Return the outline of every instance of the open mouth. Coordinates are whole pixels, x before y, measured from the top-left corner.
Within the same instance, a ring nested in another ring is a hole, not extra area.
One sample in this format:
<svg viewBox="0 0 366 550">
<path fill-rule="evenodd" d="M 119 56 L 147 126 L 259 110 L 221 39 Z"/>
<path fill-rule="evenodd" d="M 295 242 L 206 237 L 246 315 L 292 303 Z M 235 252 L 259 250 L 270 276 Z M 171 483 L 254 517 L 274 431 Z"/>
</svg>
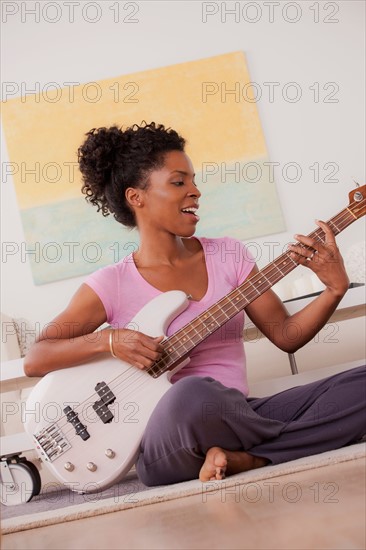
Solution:
<svg viewBox="0 0 366 550">
<path fill-rule="evenodd" d="M 182 213 L 193 218 L 195 221 L 199 221 L 200 218 L 199 217 L 196 212 L 197 212 L 197 208 L 193 207 L 189 207 L 181 210 Z"/>
</svg>

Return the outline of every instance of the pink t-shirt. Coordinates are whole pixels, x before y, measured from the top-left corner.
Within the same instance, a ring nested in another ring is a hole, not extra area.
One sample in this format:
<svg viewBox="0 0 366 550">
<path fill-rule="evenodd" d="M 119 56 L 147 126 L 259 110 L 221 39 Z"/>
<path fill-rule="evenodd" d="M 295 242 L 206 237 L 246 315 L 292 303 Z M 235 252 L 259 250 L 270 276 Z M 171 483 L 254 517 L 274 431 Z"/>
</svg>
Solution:
<svg viewBox="0 0 366 550">
<path fill-rule="evenodd" d="M 185 376 L 209 376 L 219 381 L 226 386 L 237 388 L 247 396 L 248 392 L 244 347 L 243 342 L 244 312 L 240 312 L 219 329 L 194 348 L 190 355 L 190 362 L 171 378 L 173 383 Z M 253 257 L 241 241 L 227 237 L 214 239 L 200 238 L 199 239 L 204 251 L 208 276 L 208 288 L 204 297 L 199 301 L 190 300 L 187 309 L 177 316 L 168 327 L 167 337 L 173 334 L 243 282 L 247 277 L 254 265 Z M 86 278 L 85 283 L 93 289 L 101 300 L 105 309 L 108 323 L 115 328 L 123 328 L 129 324 L 146 303 L 162 293 L 146 281 L 139 272 L 131 254 L 118 263 L 102 268 Z"/>
</svg>

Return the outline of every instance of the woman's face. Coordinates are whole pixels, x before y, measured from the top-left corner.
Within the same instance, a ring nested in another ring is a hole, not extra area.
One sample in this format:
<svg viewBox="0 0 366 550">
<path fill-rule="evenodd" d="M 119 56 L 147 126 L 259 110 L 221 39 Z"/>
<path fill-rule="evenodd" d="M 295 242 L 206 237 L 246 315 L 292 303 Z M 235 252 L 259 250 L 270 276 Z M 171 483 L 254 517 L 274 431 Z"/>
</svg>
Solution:
<svg viewBox="0 0 366 550">
<path fill-rule="evenodd" d="M 141 205 L 136 212 L 138 227 L 143 226 L 170 232 L 175 235 L 186 237 L 193 235 L 199 218 L 196 213 L 198 206 L 198 200 L 201 194 L 194 182 L 194 172 L 192 164 L 189 158 L 183 151 L 173 151 L 166 154 L 163 167 L 150 173 L 149 184 L 147 188 L 141 192 Z"/>
</svg>

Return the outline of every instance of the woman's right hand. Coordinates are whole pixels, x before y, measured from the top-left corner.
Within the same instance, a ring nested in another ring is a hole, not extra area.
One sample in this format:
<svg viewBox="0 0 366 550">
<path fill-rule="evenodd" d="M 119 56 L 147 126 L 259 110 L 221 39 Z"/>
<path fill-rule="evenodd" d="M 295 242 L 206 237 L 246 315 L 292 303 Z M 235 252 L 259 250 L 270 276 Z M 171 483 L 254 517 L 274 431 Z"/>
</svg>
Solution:
<svg viewBox="0 0 366 550">
<path fill-rule="evenodd" d="M 161 343 L 164 338 L 164 335 L 157 337 L 151 337 L 138 331 L 127 329 L 111 329 L 112 333 L 112 349 L 109 351 L 113 352 L 116 357 L 142 370 L 150 367 L 153 363 L 161 358 L 164 349 Z"/>
</svg>

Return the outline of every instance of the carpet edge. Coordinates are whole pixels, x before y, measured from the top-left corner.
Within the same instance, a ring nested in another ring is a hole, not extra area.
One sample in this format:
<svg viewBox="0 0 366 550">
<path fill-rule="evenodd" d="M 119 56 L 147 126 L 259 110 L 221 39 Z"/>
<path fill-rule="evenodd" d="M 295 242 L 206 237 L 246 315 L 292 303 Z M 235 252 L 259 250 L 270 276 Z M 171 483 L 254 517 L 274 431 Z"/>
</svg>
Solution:
<svg viewBox="0 0 366 550">
<path fill-rule="evenodd" d="M 359 443 L 348 447 L 302 458 L 276 465 L 245 472 L 228 477 L 221 481 L 213 481 L 202 484 L 197 479 L 168 486 L 172 494 L 166 494 L 166 486 L 158 487 L 154 490 L 142 491 L 136 494 L 137 501 L 131 502 L 113 503 L 114 497 L 103 500 L 103 506 L 100 502 L 84 503 L 67 507 L 68 513 L 59 515 L 61 509 L 24 516 L 20 523 L 18 518 L 10 518 L 3 521 L 1 531 L 3 535 L 86 518 L 129 509 L 146 505 L 183 498 L 200 493 L 204 494 L 215 491 L 224 484 L 229 488 L 238 485 L 243 485 L 294 473 L 360 459 L 366 457 L 366 443 Z M 348 453 L 352 448 L 352 454 Z M 317 457 L 315 463 L 313 457 Z"/>
</svg>

